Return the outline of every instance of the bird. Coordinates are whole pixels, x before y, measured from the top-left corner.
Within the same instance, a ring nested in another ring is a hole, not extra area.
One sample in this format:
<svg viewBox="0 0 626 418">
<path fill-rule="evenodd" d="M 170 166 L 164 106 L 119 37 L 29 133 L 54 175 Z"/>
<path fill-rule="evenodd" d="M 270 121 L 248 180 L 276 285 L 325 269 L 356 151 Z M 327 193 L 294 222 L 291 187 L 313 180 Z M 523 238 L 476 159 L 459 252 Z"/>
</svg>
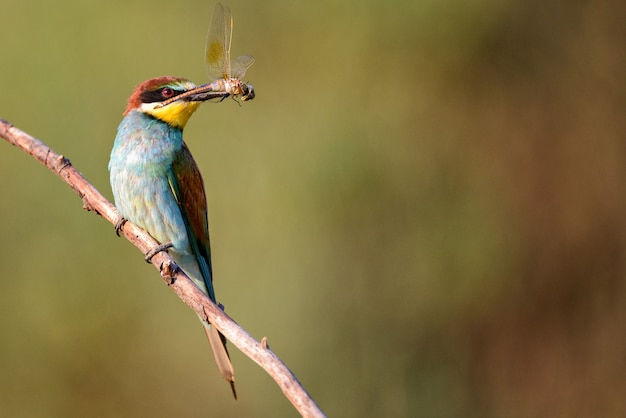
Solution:
<svg viewBox="0 0 626 418">
<path fill-rule="evenodd" d="M 203 180 L 197 165 L 183 138 L 183 130 L 189 119 L 203 101 L 213 98 L 226 98 L 226 93 L 193 93 L 197 86 L 187 79 L 180 77 L 165 76 L 150 79 L 139 84 L 130 96 L 112 148 L 109 164 L 110 181 L 115 203 L 123 221 L 128 220 L 148 232 L 160 245 L 155 251 L 167 250 L 176 263 L 213 302 L 217 304 L 214 289 L 207 212 L 207 203 Z M 212 349 L 215 361 L 222 377 L 229 382 L 235 400 L 237 396 L 234 383 L 234 371 L 226 346 L 226 339 L 214 326 L 208 325 L 200 318 Z M 117 231 L 122 227 L 123 222 L 118 222 Z"/>
</svg>

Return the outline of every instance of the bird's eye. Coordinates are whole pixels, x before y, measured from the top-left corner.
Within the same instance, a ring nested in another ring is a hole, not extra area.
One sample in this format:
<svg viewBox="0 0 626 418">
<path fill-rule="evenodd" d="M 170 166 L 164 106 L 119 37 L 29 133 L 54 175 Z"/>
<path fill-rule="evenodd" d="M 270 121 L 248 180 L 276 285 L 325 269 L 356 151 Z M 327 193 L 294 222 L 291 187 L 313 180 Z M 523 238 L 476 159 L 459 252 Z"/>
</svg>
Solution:
<svg viewBox="0 0 626 418">
<path fill-rule="evenodd" d="M 169 98 L 173 96 L 174 95 L 174 91 L 170 88 L 166 88 L 168 87 L 162 89 L 161 93 L 164 98 Z"/>
</svg>

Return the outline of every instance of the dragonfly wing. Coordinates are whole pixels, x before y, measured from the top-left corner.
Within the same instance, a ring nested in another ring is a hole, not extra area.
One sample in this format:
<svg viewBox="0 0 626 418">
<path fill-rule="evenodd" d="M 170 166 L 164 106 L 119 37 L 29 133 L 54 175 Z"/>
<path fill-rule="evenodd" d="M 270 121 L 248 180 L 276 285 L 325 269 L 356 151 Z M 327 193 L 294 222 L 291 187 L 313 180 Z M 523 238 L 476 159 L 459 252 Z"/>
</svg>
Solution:
<svg viewBox="0 0 626 418">
<path fill-rule="evenodd" d="M 231 69 L 232 73 L 232 77 L 240 80 L 244 77 L 247 70 L 255 61 L 254 57 L 250 56 L 239 56 L 232 61 L 232 67 Z"/>
<path fill-rule="evenodd" d="M 220 3 L 217 3 L 214 10 L 212 19 L 207 38 L 205 51 L 208 73 L 211 80 L 222 78 L 230 78 L 231 71 L 230 64 L 230 48 L 232 36 L 232 16 L 229 8 L 224 6 Z"/>
</svg>

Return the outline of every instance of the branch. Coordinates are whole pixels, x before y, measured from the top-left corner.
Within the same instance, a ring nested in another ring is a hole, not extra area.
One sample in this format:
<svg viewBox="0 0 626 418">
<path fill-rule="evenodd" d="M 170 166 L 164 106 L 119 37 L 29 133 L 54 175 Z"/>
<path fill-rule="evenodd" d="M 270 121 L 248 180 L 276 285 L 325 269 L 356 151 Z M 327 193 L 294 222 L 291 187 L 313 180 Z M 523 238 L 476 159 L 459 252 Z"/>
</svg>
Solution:
<svg viewBox="0 0 626 418">
<path fill-rule="evenodd" d="M 260 343 L 253 338 L 200 290 L 176 264 L 166 252 L 158 252 L 150 262 L 161 272 L 161 276 L 178 297 L 199 315 L 217 328 L 237 348 L 261 367 L 274 379 L 285 395 L 303 417 L 326 417 L 289 369 L 269 348 L 265 336 Z M 40 162 L 64 181 L 82 198 L 84 209 L 94 212 L 114 225 L 121 219 L 115 207 L 74 168 L 68 159 L 56 153 L 41 141 L 16 128 L 7 121 L 0 119 L 0 136 L 10 143 L 20 148 Z M 121 233 L 144 254 L 159 244 L 146 232 L 130 222 L 126 222 L 123 227 Z"/>
</svg>

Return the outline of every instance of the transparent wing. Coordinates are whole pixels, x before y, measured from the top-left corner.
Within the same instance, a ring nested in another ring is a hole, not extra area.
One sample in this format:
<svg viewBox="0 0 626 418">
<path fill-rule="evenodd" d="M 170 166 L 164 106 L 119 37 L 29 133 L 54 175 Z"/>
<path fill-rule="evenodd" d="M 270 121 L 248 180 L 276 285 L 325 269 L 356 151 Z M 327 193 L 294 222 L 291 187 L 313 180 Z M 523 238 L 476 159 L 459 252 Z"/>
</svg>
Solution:
<svg viewBox="0 0 626 418">
<path fill-rule="evenodd" d="M 230 66 L 230 48 L 232 36 L 232 17 L 230 9 L 222 5 L 221 3 L 217 3 L 214 10 L 212 19 L 207 38 L 205 52 L 208 70 L 208 74 L 211 80 L 222 78 L 230 78 L 231 71 Z"/>
<path fill-rule="evenodd" d="M 232 61 L 231 75 L 232 77 L 240 80 L 244 77 L 247 70 L 254 62 L 256 60 L 251 56 L 239 56 Z"/>
</svg>

